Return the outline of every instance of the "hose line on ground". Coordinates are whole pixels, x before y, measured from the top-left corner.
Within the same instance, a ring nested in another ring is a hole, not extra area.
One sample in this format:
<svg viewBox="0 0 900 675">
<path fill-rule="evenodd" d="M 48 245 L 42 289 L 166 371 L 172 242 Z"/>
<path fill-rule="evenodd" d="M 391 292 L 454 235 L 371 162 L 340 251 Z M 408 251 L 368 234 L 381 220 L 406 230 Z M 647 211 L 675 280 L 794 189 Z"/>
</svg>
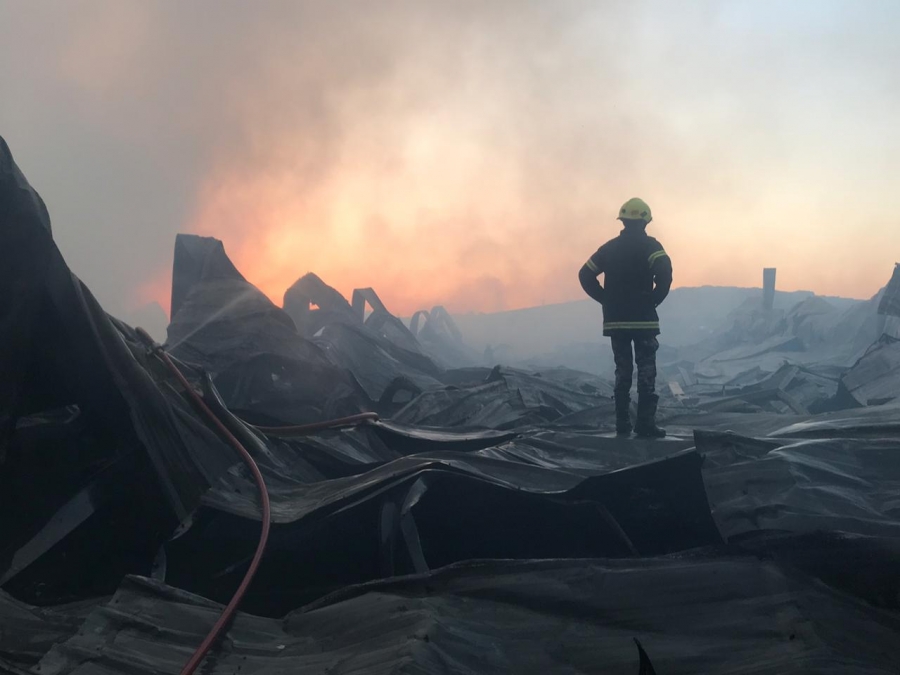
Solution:
<svg viewBox="0 0 900 675">
<path fill-rule="evenodd" d="M 152 338 L 143 328 L 136 328 L 137 335 L 145 343 L 152 354 L 167 366 L 191 398 L 195 405 L 238 453 L 250 469 L 260 492 L 262 516 L 262 526 L 256 550 L 242 581 L 211 630 L 183 668 L 180 675 L 192 675 L 211 649 L 234 615 L 257 571 L 266 547 L 270 529 L 271 511 L 269 497 L 264 479 L 254 459 L 238 439 L 234 436 L 205 403 L 203 399 L 193 388 L 166 352 Z"/>
</svg>

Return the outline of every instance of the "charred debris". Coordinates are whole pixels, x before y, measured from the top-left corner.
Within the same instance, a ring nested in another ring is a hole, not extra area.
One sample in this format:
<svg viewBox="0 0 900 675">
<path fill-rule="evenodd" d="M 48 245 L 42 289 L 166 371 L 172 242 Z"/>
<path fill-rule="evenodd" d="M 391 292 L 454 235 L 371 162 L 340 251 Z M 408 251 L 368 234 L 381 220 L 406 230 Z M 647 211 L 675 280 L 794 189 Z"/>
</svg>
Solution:
<svg viewBox="0 0 900 675">
<path fill-rule="evenodd" d="M 350 673 L 755 672 L 888 673 L 900 665 L 900 335 L 900 271 L 879 296 L 844 313 L 811 298 L 783 313 L 762 301 L 738 309 L 724 331 L 673 355 L 662 371 L 666 420 L 675 437 L 654 443 L 613 438 L 611 386 L 605 378 L 564 368 L 532 370 L 485 363 L 440 306 L 401 322 L 370 289 L 357 290 L 349 301 L 312 273 L 297 280 L 279 308 L 241 275 L 216 239 L 179 235 L 175 245 L 171 318 L 165 350 L 226 429 L 244 443 L 264 477 L 271 506 L 271 533 L 262 561 L 237 614 L 202 662 L 205 673 Z M 53 240 L 48 212 L 2 143 L 0 147 L 0 428 L 0 673 L 177 673 L 203 639 L 245 575 L 260 529 L 260 495 L 246 466 L 134 329 L 109 315 L 68 268 Z M 296 426 L 372 412 L 379 420 L 310 431 Z"/>
</svg>

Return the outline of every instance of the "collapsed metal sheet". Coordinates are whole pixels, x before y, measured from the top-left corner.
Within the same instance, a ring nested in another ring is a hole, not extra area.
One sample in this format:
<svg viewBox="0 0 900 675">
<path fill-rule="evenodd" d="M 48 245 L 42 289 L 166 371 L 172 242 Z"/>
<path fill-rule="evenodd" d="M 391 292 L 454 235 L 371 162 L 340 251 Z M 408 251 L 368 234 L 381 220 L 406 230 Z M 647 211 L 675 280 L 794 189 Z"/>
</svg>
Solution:
<svg viewBox="0 0 900 675">
<path fill-rule="evenodd" d="M 264 412 L 286 422 L 298 424 L 355 413 L 367 407 L 367 398 L 351 375 L 331 361 L 319 347 L 298 334 L 290 317 L 241 276 L 228 258 L 220 241 L 212 238 L 178 234 L 173 272 L 173 318 L 168 330 L 167 346 L 171 354 L 189 364 L 196 364 L 213 374 L 218 389 L 229 407 L 246 411 Z M 176 291 L 180 301 L 175 305 Z"/>
<path fill-rule="evenodd" d="M 417 394 L 424 390 L 437 388 L 442 370 L 432 358 L 427 355 L 415 337 L 399 319 L 390 314 L 373 289 L 355 289 L 352 305 L 337 291 L 311 272 L 299 279 L 285 294 L 285 311 L 290 314 L 302 334 L 316 343 L 335 365 L 351 371 L 370 400 L 380 403 L 379 410 L 393 412 L 396 408 L 393 403 L 396 388 Z M 367 302 L 374 309 L 367 319 L 365 310 Z"/>
<path fill-rule="evenodd" d="M 351 306 L 339 292 L 326 284 L 323 280 L 313 273 L 307 273 L 296 281 L 284 294 L 283 305 L 285 311 L 293 320 L 299 332 L 306 337 L 311 337 L 326 324 L 335 321 L 358 322 L 357 318 Z"/>
<path fill-rule="evenodd" d="M 8 451 L 0 478 L 7 501 L 26 485 L 36 485 L 33 494 L 9 506 L 0 519 L 0 575 L 24 593 L 41 593 L 48 603 L 68 592 L 110 592 L 123 572 L 150 568 L 135 563 L 158 546 L 180 519 L 192 511 L 210 484 L 222 476 L 234 459 L 214 434 L 198 420 L 179 394 L 149 362 L 145 350 L 132 329 L 108 316 L 80 280 L 71 273 L 51 237 L 43 204 L 16 168 L 5 142 L 0 148 L 0 286 L 17 291 L 0 293 L 0 412 L 7 421 L 3 430 Z M 78 410 L 77 416 L 58 419 L 44 413 L 55 409 Z M 58 433 L 59 445 L 46 445 L 40 435 L 47 432 Z M 24 503 L 30 505 L 29 517 L 16 518 Z"/>
<path fill-rule="evenodd" d="M 783 424 L 770 431 L 769 435 L 777 438 L 798 439 L 894 438 L 900 435 L 900 403 L 895 401 L 886 405 L 835 411 L 819 415 L 802 417 L 789 424 Z"/>
<path fill-rule="evenodd" d="M 279 620 L 239 614 L 229 630 L 225 648 L 206 661 L 203 672 L 316 673 L 334 674 L 403 672 L 514 673 L 597 672 L 636 675 L 640 667 L 634 640 L 639 640 L 657 672 L 675 674 L 754 672 L 763 675 L 805 673 L 877 675 L 892 672 L 900 658 L 898 617 L 811 582 L 774 563 L 745 558 L 686 560 L 485 561 L 460 564 L 430 573 L 348 588 Z M 201 598 L 142 579 L 129 579 L 110 602 L 91 614 L 80 632 L 55 648 L 39 663 L 42 675 L 90 675 L 125 671 L 135 675 L 177 672 L 187 653 L 186 645 L 197 643 L 220 609 Z"/>
<path fill-rule="evenodd" d="M 849 395 L 856 404 L 867 406 L 880 405 L 896 400 L 900 395 L 900 340 L 884 335 L 871 346 L 855 365 L 843 374 L 840 381 L 840 394 L 846 400 Z M 848 402 L 847 408 L 853 404 Z"/>
<path fill-rule="evenodd" d="M 559 369 L 533 374 L 516 369 L 498 367 L 492 369 L 483 383 L 462 387 L 452 386 L 442 389 L 423 393 L 395 414 L 394 419 L 402 423 L 440 427 L 479 426 L 497 429 L 506 429 L 550 422 L 572 414 L 592 408 L 609 400 L 611 389 L 609 384 L 586 374 L 577 376 L 567 369 Z"/>
<path fill-rule="evenodd" d="M 456 322 L 447 310 L 442 306 L 435 306 L 431 311 L 421 310 L 412 315 L 409 325 L 409 331 L 419 342 L 425 351 L 431 355 L 435 360 L 449 367 L 456 367 L 472 365 L 483 362 L 477 353 L 466 344 Z"/>
<path fill-rule="evenodd" d="M 635 466 L 642 463 L 666 458 L 692 446 L 692 439 L 669 436 L 664 440 L 644 441 L 637 439 L 598 436 L 595 432 L 577 430 L 571 428 L 535 432 L 523 435 L 513 440 L 478 451 L 479 455 L 551 469 L 559 469 L 582 476 L 601 475 L 616 470 Z"/>
<path fill-rule="evenodd" d="M 725 538 L 756 530 L 781 530 L 801 533 L 821 530 L 900 538 L 900 519 L 898 515 L 896 495 L 900 492 L 900 441 L 893 439 L 831 439 L 801 441 L 771 449 L 764 456 L 711 467 L 703 472 L 713 514 Z"/>
<path fill-rule="evenodd" d="M 23 671 L 37 664 L 52 647 L 66 640 L 77 632 L 88 615 L 99 606 L 103 604 L 105 599 L 100 599 L 64 605 L 53 608 L 40 608 L 18 601 L 0 590 L 0 672 L 7 670 L 12 672 Z"/>
<path fill-rule="evenodd" d="M 265 473 L 272 501 L 273 526 L 268 552 L 246 601 L 251 611 L 273 615 L 318 597 L 335 587 L 419 570 L 418 564 L 431 568 L 471 558 L 561 558 L 660 554 L 718 543 L 721 539 L 710 516 L 697 454 L 687 453 L 589 478 L 561 467 L 554 469 L 471 454 L 445 452 L 421 454 L 394 460 L 357 475 L 309 484 L 281 480 L 277 474 Z M 259 509 L 246 478 L 234 475 L 229 485 L 216 486 L 207 496 L 190 529 L 167 545 L 167 582 L 209 597 L 223 600 L 238 581 L 240 562 L 251 548 L 258 527 Z M 295 581 L 284 587 L 285 570 L 290 569 Z M 398 532 L 401 517 L 406 518 L 404 535 Z M 216 572 L 198 573 L 207 566 Z M 410 527 L 417 534 L 409 541 Z"/>
<path fill-rule="evenodd" d="M 735 554 L 744 553 L 775 561 L 843 592 L 858 598 L 872 606 L 893 611 L 895 617 L 900 609 L 900 538 L 821 531 L 798 533 L 775 531 L 758 531 L 731 538 L 728 550 Z"/>
<path fill-rule="evenodd" d="M 433 361 L 424 355 L 408 351 L 385 340 L 375 339 L 372 334 L 360 327 L 342 323 L 335 323 L 324 326 L 313 340 L 333 362 L 352 372 L 370 399 L 379 402 L 394 381 L 401 377 L 412 384 L 417 392 L 441 387 L 440 371 Z"/>
</svg>

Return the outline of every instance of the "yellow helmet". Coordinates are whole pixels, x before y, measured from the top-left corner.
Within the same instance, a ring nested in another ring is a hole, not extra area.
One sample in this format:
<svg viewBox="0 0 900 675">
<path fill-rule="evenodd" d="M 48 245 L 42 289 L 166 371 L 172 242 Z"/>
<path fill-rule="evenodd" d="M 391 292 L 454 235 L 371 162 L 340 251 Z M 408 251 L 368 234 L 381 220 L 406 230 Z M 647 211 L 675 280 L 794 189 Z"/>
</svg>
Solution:
<svg viewBox="0 0 900 675">
<path fill-rule="evenodd" d="M 620 220 L 640 220 L 648 225 L 652 220 L 652 216 L 650 208 L 641 198 L 631 198 L 621 207 L 618 218 Z"/>
</svg>

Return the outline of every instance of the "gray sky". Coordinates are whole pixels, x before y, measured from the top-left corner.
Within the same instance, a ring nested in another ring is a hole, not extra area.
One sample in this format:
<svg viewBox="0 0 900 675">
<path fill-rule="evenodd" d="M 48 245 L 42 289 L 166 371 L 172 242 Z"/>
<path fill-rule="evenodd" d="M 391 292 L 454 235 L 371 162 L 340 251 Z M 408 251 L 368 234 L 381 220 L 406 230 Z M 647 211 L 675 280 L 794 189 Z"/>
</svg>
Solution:
<svg viewBox="0 0 900 675">
<path fill-rule="evenodd" d="M 687 2 L 233 2 L 136 2 L 109 0 L 6 2 L 0 4 L 0 132 L 50 209 L 56 239 L 72 267 L 115 314 L 157 298 L 166 305 L 174 235 L 183 230 L 220 237 L 242 271 L 276 301 L 296 277 L 313 270 L 342 291 L 371 284 L 401 314 L 442 301 L 455 310 L 512 308 L 582 297 L 574 274 L 589 253 L 618 230 L 613 219 L 620 203 L 635 194 L 649 201 L 656 216 L 651 228 L 675 260 L 676 285 L 758 285 L 761 266 L 778 266 L 780 287 L 859 297 L 871 296 L 887 279 L 900 247 L 900 123 L 900 3 L 894 1 L 770 0 Z"/>
</svg>

